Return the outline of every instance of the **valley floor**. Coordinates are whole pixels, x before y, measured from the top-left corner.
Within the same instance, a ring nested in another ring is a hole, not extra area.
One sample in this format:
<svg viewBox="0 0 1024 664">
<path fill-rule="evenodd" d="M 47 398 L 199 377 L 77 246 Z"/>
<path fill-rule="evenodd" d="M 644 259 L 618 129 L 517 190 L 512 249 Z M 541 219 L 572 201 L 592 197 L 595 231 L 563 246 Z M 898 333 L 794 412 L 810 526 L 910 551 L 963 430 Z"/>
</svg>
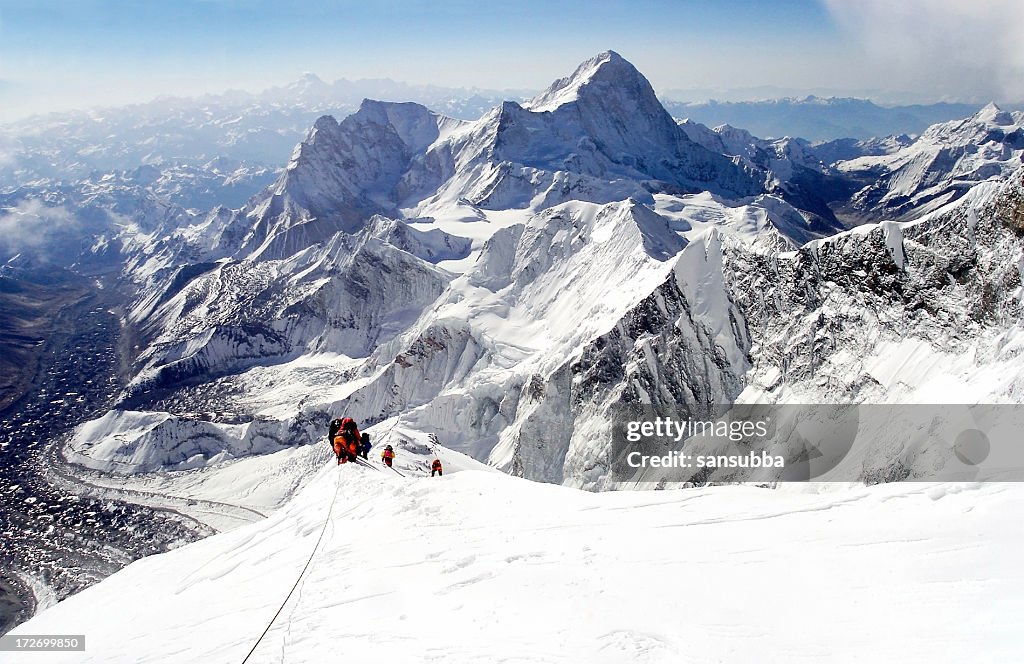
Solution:
<svg viewBox="0 0 1024 664">
<path fill-rule="evenodd" d="M 1011 661 L 1024 644 L 1019 628 L 1024 612 L 1024 570 L 1017 560 L 1024 541 L 1024 486 L 1013 484 L 894 484 L 869 487 L 799 486 L 773 491 L 735 485 L 678 491 L 589 493 L 525 481 L 489 471 L 467 458 L 443 450 L 447 473 L 442 479 L 425 477 L 421 460 L 404 460 L 403 476 L 379 467 L 323 465 L 296 497 L 266 519 L 133 564 L 103 582 L 51 608 L 15 630 L 15 634 L 85 634 L 86 652 L 24 656 L 34 662 L 241 662 L 255 645 L 248 662 L 570 662 L 895 661 L 908 662 Z"/>
</svg>

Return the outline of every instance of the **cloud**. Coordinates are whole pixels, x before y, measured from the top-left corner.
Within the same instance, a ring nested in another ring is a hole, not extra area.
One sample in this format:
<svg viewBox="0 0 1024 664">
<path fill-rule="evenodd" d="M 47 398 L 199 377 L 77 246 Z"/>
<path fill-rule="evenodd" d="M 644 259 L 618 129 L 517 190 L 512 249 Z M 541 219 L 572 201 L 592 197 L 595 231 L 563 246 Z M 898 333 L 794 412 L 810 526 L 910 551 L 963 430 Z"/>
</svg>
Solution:
<svg viewBox="0 0 1024 664">
<path fill-rule="evenodd" d="M 1024 101 L 1024 42 L 1021 38 L 1021 28 L 1024 24 L 1024 2 L 1013 0 L 823 0 L 840 27 L 851 35 L 863 51 L 864 59 L 860 66 L 866 74 L 908 90 L 931 91 L 934 97 L 969 98 L 979 101 L 994 99 L 1013 102 Z"/>
<path fill-rule="evenodd" d="M 8 166 L 14 165 L 18 158 L 20 150 L 18 144 L 10 137 L 0 133 L 0 169 L 4 168 Z"/>
<path fill-rule="evenodd" d="M 0 248 L 5 256 L 13 255 L 21 252 L 41 249 L 52 243 L 55 239 L 77 229 L 79 225 L 77 218 L 63 206 L 47 206 L 39 200 L 31 199 L 21 201 L 14 207 L 0 209 Z"/>
</svg>

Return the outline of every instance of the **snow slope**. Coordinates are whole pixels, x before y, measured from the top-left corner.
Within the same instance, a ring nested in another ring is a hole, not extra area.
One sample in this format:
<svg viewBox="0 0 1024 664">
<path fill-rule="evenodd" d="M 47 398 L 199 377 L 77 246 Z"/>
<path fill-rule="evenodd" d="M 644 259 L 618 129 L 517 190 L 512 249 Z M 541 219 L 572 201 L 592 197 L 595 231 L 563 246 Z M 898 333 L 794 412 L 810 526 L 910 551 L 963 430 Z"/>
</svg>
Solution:
<svg viewBox="0 0 1024 664">
<path fill-rule="evenodd" d="M 762 662 L 881 661 L 926 662 L 1013 661 L 1024 644 L 1019 627 L 1024 611 L 1024 574 L 1015 555 L 1024 544 L 1024 528 L 1017 516 L 1024 507 L 1024 490 L 1017 485 L 887 485 L 817 494 L 769 491 L 737 486 L 681 491 L 588 493 L 478 470 L 471 460 L 440 450 L 450 472 L 441 479 L 424 477 L 406 462 L 406 478 L 390 471 L 328 463 L 296 498 L 269 519 L 139 562 L 22 624 L 13 634 L 85 633 L 85 653 L 32 654 L 31 662 L 240 662 L 260 640 L 248 662 L 438 662 L 593 662 L 597 663 L 757 661 Z"/>
</svg>

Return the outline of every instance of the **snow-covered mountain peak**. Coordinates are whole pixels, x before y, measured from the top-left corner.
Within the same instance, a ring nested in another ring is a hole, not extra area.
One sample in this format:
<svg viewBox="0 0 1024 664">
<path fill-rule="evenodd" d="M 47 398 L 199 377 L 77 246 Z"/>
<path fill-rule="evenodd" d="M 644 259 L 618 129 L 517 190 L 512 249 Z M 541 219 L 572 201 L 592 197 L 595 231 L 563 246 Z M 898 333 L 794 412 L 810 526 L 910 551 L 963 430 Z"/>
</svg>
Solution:
<svg viewBox="0 0 1024 664">
<path fill-rule="evenodd" d="M 1016 124 L 1012 114 L 1003 110 L 993 102 L 990 102 L 976 113 L 972 118 L 978 122 L 990 125 L 1005 126 Z"/>
<path fill-rule="evenodd" d="M 316 216 L 332 213 L 338 209 L 337 202 L 342 199 L 363 210 L 386 211 L 392 207 L 394 188 L 414 157 L 424 151 L 445 132 L 457 127 L 464 123 L 437 114 L 416 103 L 387 102 L 365 99 L 357 112 L 337 123 L 330 117 L 320 118 L 307 138 L 296 150 L 295 157 L 282 178 L 284 188 L 294 193 L 297 202 Z"/>
<path fill-rule="evenodd" d="M 339 124 L 337 120 L 331 115 L 323 115 L 316 120 L 310 132 L 305 140 L 301 143 L 299 145 L 309 142 L 317 132 L 334 131 L 338 128 Z"/>
<path fill-rule="evenodd" d="M 286 171 L 292 171 L 301 166 L 317 148 L 316 146 L 332 141 L 339 131 L 339 122 L 331 115 L 323 115 L 318 118 L 308 132 L 304 140 L 297 144 L 289 160 Z"/>
<path fill-rule="evenodd" d="M 933 211 L 963 195 L 974 184 L 996 177 L 1001 177 L 1016 171 L 1024 160 L 1024 118 L 1004 111 L 991 102 L 971 117 L 932 125 L 916 140 L 892 152 L 855 158 L 839 163 L 838 169 L 866 180 L 870 183 L 853 197 L 853 207 L 862 210 L 878 210 L 884 207 L 891 216 L 907 218 Z"/>
<path fill-rule="evenodd" d="M 1021 128 L 1021 123 L 1010 113 L 1002 110 L 994 103 L 990 103 L 969 118 L 931 125 L 922 136 L 922 141 L 947 145 L 982 144 L 991 141 L 1002 142 L 1007 134 Z M 1015 145 L 1010 147 L 1016 147 L 1016 139 L 1010 139 Z"/>
<path fill-rule="evenodd" d="M 421 153 L 438 138 L 442 130 L 459 126 L 466 123 L 436 113 L 417 103 L 411 102 L 392 102 L 364 99 L 358 112 L 352 116 L 353 120 L 359 119 L 363 122 L 370 122 L 389 127 L 396 132 L 411 153 Z"/>
<path fill-rule="evenodd" d="M 614 51 L 605 51 L 580 64 L 572 75 L 557 80 L 545 91 L 523 106 L 534 112 L 551 112 L 564 105 L 575 102 L 586 96 L 606 96 L 612 88 L 628 92 L 644 102 L 643 106 L 649 106 L 652 100 L 659 107 L 654 91 L 647 79 L 629 62 Z"/>
<path fill-rule="evenodd" d="M 504 103 L 454 137 L 449 146 L 429 160 L 437 165 L 452 164 L 467 177 L 454 178 L 459 188 L 454 197 L 464 197 L 490 209 L 517 207 L 542 208 L 572 199 L 607 202 L 634 195 L 643 197 L 645 189 L 695 193 L 708 190 L 734 199 L 762 192 L 763 175 L 692 142 L 659 102 L 648 80 L 615 52 L 605 52 L 580 65 L 571 76 L 556 81 L 547 91 L 526 104 Z M 471 178 L 480 186 L 465 187 Z"/>
</svg>

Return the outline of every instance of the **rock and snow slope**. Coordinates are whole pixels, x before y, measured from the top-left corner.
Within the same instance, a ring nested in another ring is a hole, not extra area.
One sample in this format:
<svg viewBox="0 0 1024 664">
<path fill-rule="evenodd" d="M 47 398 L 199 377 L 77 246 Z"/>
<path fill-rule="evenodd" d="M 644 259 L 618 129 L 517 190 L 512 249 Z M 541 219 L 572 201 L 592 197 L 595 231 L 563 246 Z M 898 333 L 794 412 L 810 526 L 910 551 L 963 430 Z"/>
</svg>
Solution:
<svg viewBox="0 0 1024 664">
<path fill-rule="evenodd" d="M 814 494 L 722 486 L 683 492 L 619 492 L 592 494 L 481 471 L 469 459 L 441 450 L 450 472 L 434 480 L 400 454 L 407 477 L 370 468 L 326 465 L 299 495 L 268 519 L 135 564 L 21 625 L 14 634 L 85 633 L 86 653 L 31 654 L 32 662 L 241 662 L 270 624 L 249 662 L 549 662 L 577 662 L 858 661 L 953 662 L 977 659 L 1011 661 L 1024 645 L 1018 625 L 1024 612 L 1024 575 L 1014 554 L 1024 545 L 1024 530 L 1017 516 L 1024 507 L 1024 492 L 1015 485 L 887 485 Z"/>
<path fill-rule="evenodd" d="M 594 489 L 607 488 L 611 409 L 619 403 L 651 402 L 675 412 L 705 415 L 736 401 L 803 403 L 915 401 L 1015 402 L 1021 393 L 1020 343 L 1021 180 L 1019 175 L 980 184 L 955 202 L 908 223 L 885 222 L 805 243 L 809 222 L 790 205 L 772 195 L 731 202 L 709 193 L 680 196 L 666 193 L 609 203 L 570 201 L 539 210 L 496 211 L 459 202 L 475 216 L 395 221 L 378 217 L 354 235 L 343 232 L 286 259 L 210 263 L 210 270 L 140 302 L 134 311 L 149 345 L 139 355 L 132 397 L 144 405 L 147 390 L 164 391 L 178 415 L 160 419 L 160 427 L 104 427 L 103 440 L 74 439 L 74 454 L 90 447 L 90 464 L 131 471 L 193 467 L 315 440 L 332 416 L 344 412 L 369 425 L 394 417 L 496 467 L 524 477 Z M 188 410 L 243 412 L 250 424 L 210 423 Z M 870 463 L 870 472 L 889 477 L 889 466 L 905 464 L 888 448 Z M 267 382 L 300 384 L 302 389 L 268 389 Z"/>
<path fill-rule="evenodd" d="M 839 162 L 836 167 L 842 172 L 872 181 L 854 196 L 851 207 L 866 215 L 882 212 L 893 218 L 909 218 L 922 215 L 958 198 L 977 183 L 992 179 L 999 179 L 1018 170 L 1024 160 L 1024 112 L 1010 113 L 991 103 L 969 118 L 932 125 L 918 138 L 908 145 L 889 154 L 862 157 Z"/>
<path fill-rule="evenodd" d="M 801 141 L 760 142 L 740 130 L 679 125 L 659 106 L 647 80 L 619 55 L 609 52 L 594 57 L 526 105 L 507 103 L 475 122 L 452 121 L 415 104 L 371 102 L 341 122 L 322 117 L 273 188 L 240 211 L 215 210 L 203 223 L 176 232 L 129 264 L 129 275 L 145 288 L 126 316 L 139 344 L 121 409 L 159 412 L 113 415 L 74 439 L 72 455 L 128 472 L 194 468 L 317 440 L 330 418 L 344 411 L 368 426 L 394 417 L 494 466 L 524 477 L 596 489 L 607 486 L 608 412 L 617 404 L 647 401 L 701 415 L 735 401 L 812 402 L 929 399 L 924 387 L 936 381 L 955 386 L 963 400 L 1013 401 L 1020 394 L 1019 341 L 1020 180 L 1003 174 L 912 223 L 869 225 L 820 240 L 820 220 L 786 202 L 826 171 Z M 1002 127 L 1002 146 L 1013 141 L 1012 117 L 989 108 L 988 114 L 929 135 L 943 145 L 979 126 Z M 729 199 L 771 187 L 778 193 Z"/>
</svg>

